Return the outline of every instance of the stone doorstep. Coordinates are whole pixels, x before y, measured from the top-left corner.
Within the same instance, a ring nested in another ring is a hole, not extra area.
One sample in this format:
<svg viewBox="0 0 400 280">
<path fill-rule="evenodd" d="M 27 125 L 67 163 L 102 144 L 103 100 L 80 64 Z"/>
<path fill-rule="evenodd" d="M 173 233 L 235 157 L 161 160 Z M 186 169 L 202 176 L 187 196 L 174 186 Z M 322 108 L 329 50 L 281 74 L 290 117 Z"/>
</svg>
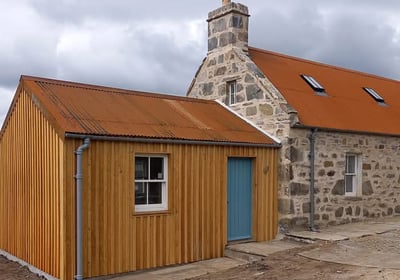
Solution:
<svg viewBox="0 0 400 280">
<path fill-rule="evenodd" d="M 237 260 L 241 260 L 245 262 L 245 263 L 249 263 L 254 262 L 261 261 L 265 259 L 265 256 L 253 253 L 248 251 L 246 252 L 240 250 L 236 250 L 231 248 L 226 248 L 224 251 L 224 256 L 229 258 Z"/>
<path fill-rule="evenodd" d="M 381 234 L 389 232 L 400 229 L 400 217 L 395 217 L 388 220 L 373 221 L 339 225 L 331 227 L 325 228 L 315 232 L 311 231 L 298 231 L 290 232 L 286 234 L 287 237 L 294 240 L 303 242 L 312 243 L 320 240 L 327 241 L 336 241 L 347 240 L 353 238 L 358 238 L 377 234 Z"/>
<path fill-rule="evenodd" d="M 264 260 L 268 256 L 275 253 L 284 251 L 300 247 L 304 245 L 304 242 L 294 242 L 291 240 L 286 239 L 284 240 L 275 239 L 270 241 L 260 242 L 253 242 L 234 244 L 228 245 L 225 250 L 225 256 L 237 259 L 241 259 L 247 261 L 245 262 L 250 262 Z"/>
<path fill-rule="evenodd" d="M 301 231 L 297 232 L 287 233 L 286 235 L 291 238 L 297 238 L 299 242 L 300 241 L 308 243 L 312 243 L 320 240 L 327 241 L 337 241 L 349 239 L 349 237 L 345 235 L 334 233 L 317 232 L 309 231 Z M 308 242 L 311 241 L 313 242 Z"/>
</svg>

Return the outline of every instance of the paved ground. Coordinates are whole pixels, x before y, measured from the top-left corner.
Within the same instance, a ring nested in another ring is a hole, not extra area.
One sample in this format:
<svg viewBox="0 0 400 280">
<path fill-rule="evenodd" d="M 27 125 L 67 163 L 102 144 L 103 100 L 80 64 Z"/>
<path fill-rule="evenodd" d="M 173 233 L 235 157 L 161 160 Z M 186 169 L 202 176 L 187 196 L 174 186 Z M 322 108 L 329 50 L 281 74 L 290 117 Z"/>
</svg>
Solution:
<svg viewBox="0 0 400 280">
<path fill-rule="evenodd" d="M 187 279 L 207 280 L 216 279 L 229 279 L 233 280 L 246 279 L 328 279 L 365 279 L 369 280 L 382 279 L 400 279 L 400 216 L 394 218 L 330 227 L 317 232 L 303 231 L 292 232 L 286 236 L 279 236 L 279 239 L 268 242 L 252 242 L 232 245 L 228 246 L 227 257 L 153 270 L 139 272 L 100 279 L 127 280 L 142 279 L 146 280 L 161 279 L 170 279 L 174 280 Z M 0 280 L 7 279 L 39 279 L 36 275 L 29 273 L 26 269 L 0 256 Z"/>
<path fill-rule="evenodd" d="M 346 240 L 337 242 L 330 250 L 313 249 L 313 250 L 302 252 L 299 254 L 302 256 L 321 261 L 339 263 L 357 266 L 372 267 L 388 269 L 400 269 L 400 236 L 399 231 L 395 231 L 382 234 L 364 237 L 353 240 Z"/>
<path fill-rule="evenodd" d="M 199 262 L 191 264 L 137 273 L 114 278 L 114 280 L 159 279 L 172 279 L 176 280 L 193 278 L 200 279 L 361 279 L 400 279 L 400 216 L 397 217 L 330 227 L 317 232 L 303 231 L 292 232 L 288 235 L 289 239 L 279 235 L 281 239 L 265 242 L 253 242 L 237 244 L 228 246 L 227 254 L 231 258 L 223 258 Z"/>
</svg>

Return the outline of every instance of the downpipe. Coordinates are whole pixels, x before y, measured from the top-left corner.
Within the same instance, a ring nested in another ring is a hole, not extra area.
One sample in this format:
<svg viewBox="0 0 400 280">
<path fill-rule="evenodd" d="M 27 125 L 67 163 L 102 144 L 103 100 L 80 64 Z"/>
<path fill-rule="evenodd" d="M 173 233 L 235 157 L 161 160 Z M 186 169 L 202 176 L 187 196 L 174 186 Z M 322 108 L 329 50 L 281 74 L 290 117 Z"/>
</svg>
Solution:
<svg viewBox="0 0 400 280">
<path fill-rule="evenodd" d="M 314 218 L 315 214 L 315 200 L 314 196 L 315 184 L 315 142 L 317 130 L 316 128 L 313 128 L 309 137 L 310 143 L 310 150 L 309 154 L 310 166 L 310 184 L 309 188 L 310 200 L 310 218 L 309 216 L 310 224 L 310 231 L 316 231 Z"/>
<path fill-rule="evenodd" d="M 83 247 L 82 241 L 83 237 L 82 230 L 83 232 L 82 225 L 82 182 L 83 178 L 82 165 L 82 159 L 83 151 L 89 147 L 90 143 L 90 138 L 85 138 L 82 145 L 78 147 L 79 148 L 75 151 L 76 157 L 76 167 L 77 169 L 75 177 L 76 183 L 76 274 L 74 278 L 77 280 L 83 280 Z"/>
</svg>

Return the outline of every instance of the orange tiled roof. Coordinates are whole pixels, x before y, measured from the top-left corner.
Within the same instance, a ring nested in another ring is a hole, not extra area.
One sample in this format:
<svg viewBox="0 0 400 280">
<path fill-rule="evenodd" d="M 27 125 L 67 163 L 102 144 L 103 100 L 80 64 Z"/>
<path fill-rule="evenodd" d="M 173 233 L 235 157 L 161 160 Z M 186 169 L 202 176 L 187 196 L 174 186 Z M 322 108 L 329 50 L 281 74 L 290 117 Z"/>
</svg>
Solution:
<svg viewBox="0 0 400 280">
<path fill-rule="evenodd" d="M 36 102 L 58 126 L 62 132 L 67 133 L 114 136 L 201 141 L 261 144 L 275 144 L 275 142 L 264 134 L 233 114 L 216 102 L 175 96 L 147 93 L 61 81 L 33 77 L 21 76 L 21 83 L 28 93 L 34 96 Z"/>
<path fill-rule="evenodd" d="M 285 98 L 292 107 L 297 110 L 300 124 L 306 126 L 339 130 L 377 133 L 381 134 L 400 135 L 400 81 L 393 80 L 355 71 L 323 64 L 288 56 L 254 48 L 249 48 L 250 57 Z M 300 76 L 301 74 L 313 76 L 325 89 L 328 96 L 318 96 L 314 91 Z M 387 106 L 382 106 L 364 91 L 363 87 L 373 88 L 383 97 Z"/>
</svg>

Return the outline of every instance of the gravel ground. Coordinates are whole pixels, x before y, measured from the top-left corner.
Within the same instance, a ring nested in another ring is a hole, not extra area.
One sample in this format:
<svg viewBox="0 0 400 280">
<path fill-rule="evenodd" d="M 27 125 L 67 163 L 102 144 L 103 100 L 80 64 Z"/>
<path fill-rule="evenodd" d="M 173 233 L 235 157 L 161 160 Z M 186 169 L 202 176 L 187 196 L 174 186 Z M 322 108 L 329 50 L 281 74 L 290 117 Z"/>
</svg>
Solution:
<svg viewBox="0 0 400 280">
<path fill-rule="evenodd" d="M 30 272 L 28 268 L 17 263 L 9 260 L 2 256 L 0 256 L 0 280 L 38 280 L 43 279 L 35 274 L 31 272 Z"/>
</svg>

